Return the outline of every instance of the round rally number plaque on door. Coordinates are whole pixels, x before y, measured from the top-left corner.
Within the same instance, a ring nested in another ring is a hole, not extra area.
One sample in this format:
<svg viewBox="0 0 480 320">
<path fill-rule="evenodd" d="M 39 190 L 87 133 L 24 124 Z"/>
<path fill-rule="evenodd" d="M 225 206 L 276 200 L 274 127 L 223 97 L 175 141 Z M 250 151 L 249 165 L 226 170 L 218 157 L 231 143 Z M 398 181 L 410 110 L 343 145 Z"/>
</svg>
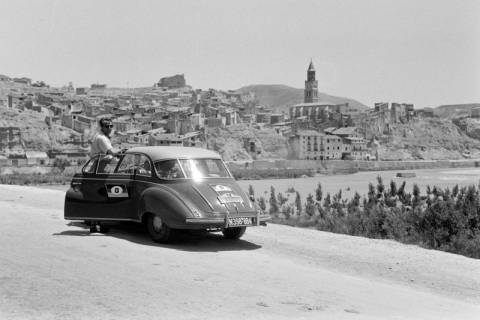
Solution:
<svg viewBox="0 0 480 320">
<path fill-rule="evenodd" d="M 124 197 L 128 197 L 128 193 L 127 189 L 125 185 L 118 185 L 108 184 L 106 186 L 108 197 L 115 198 Z"/>
<path fill-rule="evenodd" d="M 123 192 L 123 188 L 120 186 L 113 186 L 111 189 L 111 193 L 114 194 L 116 194 L 117 195 L 122 193 Z"/>
</svg>

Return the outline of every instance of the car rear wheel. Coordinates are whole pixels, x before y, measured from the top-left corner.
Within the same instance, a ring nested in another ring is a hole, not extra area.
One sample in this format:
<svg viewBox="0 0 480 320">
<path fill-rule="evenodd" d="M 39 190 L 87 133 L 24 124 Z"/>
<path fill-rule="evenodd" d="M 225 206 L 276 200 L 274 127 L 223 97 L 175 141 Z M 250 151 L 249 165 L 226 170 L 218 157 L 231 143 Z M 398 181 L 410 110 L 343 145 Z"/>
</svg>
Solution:
<svg viewBox="0 0 480 320">
<path fill-rule="evenodd" d="M 172 238 L 173 234 L 173 230 L 166 225 L 162 219 L 158 215 L 150 214 L 147 219 L 147 229 L 153 241 L 161 243 L 165 243 L 169 242 Z"/>
<path fill-rule="evenodd" d="M 231 239 L 236 240 L 242 237 L 246 230 L 246 227 L 234 227 L 232 228 L 228 228 L 223 230 L 222 232 L 225 238 L 227 239 Z"/>
</svg>

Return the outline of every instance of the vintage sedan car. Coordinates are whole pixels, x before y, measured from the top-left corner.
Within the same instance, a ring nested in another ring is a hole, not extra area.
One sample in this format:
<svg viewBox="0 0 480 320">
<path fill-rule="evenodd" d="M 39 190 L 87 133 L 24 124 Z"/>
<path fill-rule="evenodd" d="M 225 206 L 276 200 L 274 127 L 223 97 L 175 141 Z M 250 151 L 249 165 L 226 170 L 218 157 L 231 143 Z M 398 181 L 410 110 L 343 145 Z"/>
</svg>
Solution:
<svg viewBox="0 0 480 320">
<path fill-rule="evenodd" d="M 111 156 L 97 156 L 90 159 L 83 167 L 81 173 L 75 174 L 65 197 L 64 218 L 68 220 L 81 220 L 89 223 L 92 232 L 99 227 L 101 232 L 106 232 L 108 223 L 115 221 L 133 221 L 145 224 L 152 239 L 157 242 L 168 242 L 178 229 L 191 229 L 217 231 L 222 231 L 225 238 L 238 239 L 244 234 L 246 227 L 264 225 L 270 218 L 239 186 L 218 154 L 210 150 L 188 147 L 154 146 L 152 147 L 138 147 L 127 150 L 119 159 Z"/>
</svg>

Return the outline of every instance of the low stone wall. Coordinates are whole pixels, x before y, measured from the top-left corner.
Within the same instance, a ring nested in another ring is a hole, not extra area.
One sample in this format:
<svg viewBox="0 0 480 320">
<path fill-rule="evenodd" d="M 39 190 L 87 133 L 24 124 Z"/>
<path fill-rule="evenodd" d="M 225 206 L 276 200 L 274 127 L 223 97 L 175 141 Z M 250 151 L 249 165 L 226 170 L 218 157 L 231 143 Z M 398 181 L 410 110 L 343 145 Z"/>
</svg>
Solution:
<svg viewBox="0 0 480 320">
<path fill-rule="evenodd" d="M 0 166 L 0 174 L 4 175 L 11 174 L 46 174 L 51 172 L 53 167 L 47 166 Z"/>
<path fill-rule="evenodd" d="M 418 161 L 365 161 L 343 160 L 327 160 L 323 161 L 307 160 L 260 160 L 242 164 L 236 163 L 227 163 L 232 170 L 249 170 L 256 171 L 276 169 L 310 169 L 320 173 L 330 174 L 353 173 L 359 171 L 374 171 L 397 170 L 413 170 L 424 169 L 447 168 L 470 167 L 480 167 L 480 160 L 440 160 Z"/>
</svg>

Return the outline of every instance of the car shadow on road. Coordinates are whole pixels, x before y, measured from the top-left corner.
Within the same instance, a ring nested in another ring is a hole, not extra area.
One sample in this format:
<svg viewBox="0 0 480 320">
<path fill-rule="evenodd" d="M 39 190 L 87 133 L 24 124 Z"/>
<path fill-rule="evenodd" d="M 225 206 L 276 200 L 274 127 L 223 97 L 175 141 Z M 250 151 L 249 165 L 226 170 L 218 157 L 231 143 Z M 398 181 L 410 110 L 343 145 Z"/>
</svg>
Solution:
<svg viewBox="0 0 480 320">
<path fill-rule="evenodd" d="M 176 250 L 196 252 L 210 252 L 231 251 L 252 250 L 261 249 L 260 245 L 242 239 L 236 240 L 225 239 L 221 233 L 215 233 L 203 231 L 184 231 L 180 230 L 179 234 L 168 244 L 162 244 L 153 242 L 142 225 L 135 223 L 118 223 L 110 225 L 110 232 L 103 234 L 97 233 L 91 234 L 88 226 L 80 222 L 68 222 L 67 226 L 83 228 L 80 230 L 67 230 L 57 233 L 51 234 L 54 236 L 86 236 L 99 235 L 117 238 L 144 245 L 175 249 Z"/>
</svg>

